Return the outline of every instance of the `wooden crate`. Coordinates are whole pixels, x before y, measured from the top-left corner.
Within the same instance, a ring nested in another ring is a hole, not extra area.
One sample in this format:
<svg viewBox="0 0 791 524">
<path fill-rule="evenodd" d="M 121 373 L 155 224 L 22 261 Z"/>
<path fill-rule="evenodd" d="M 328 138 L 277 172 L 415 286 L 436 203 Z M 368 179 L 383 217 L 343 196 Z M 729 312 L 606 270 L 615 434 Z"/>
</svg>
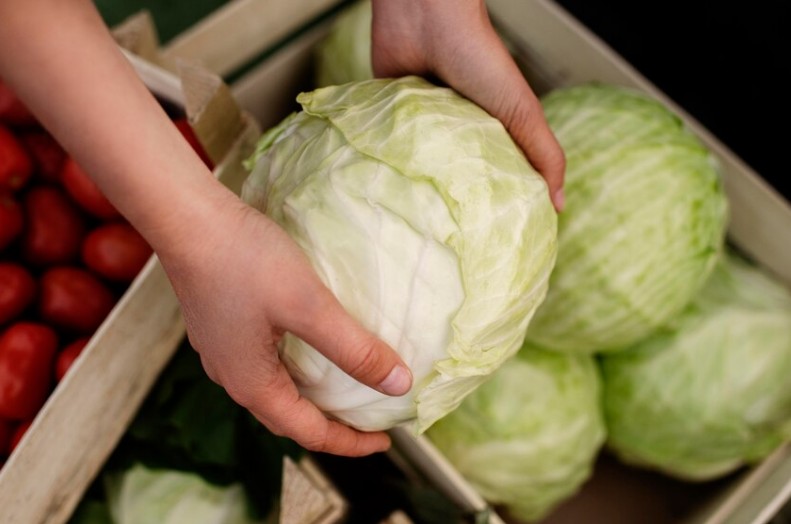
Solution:
<svg viewBox="0 0 791 524">
<path fill-rule="evenodd" d="M 552 88 L 589 81 L 600 81 L 635 87 L 659 99 L 676 112 L 719 158 L 731 207 L 730 240 L 760 264 L 791 285 L 791 234 L 783 225 L 791 222 L 791 206 L 714 136 L 577 21 L 551 0 L 488 0 L 492 18 L 509 38 L 519 63 L 539 95 Z M 332 19 L 325 17 L 305 30 L 305 23 L 311 15 L 338 7 L 338 0 L 314 0 L 308 10 L 295 12 L 293 2 L 285 0 L 238 0 L 225 10 L 212 16 L 177 39 L 177 44 L 163 52 L 165 67 L 172 67 L 179 49 L 189 49 L 189 58 L 205 65 L 219 75 L 230 75 L 245 67 L 247 71 L 232 82 L 231 91 L 235 100 L 264 129 L 274 125 L 294 109 L 294 98 L 299 90 L 310 87 L 312 48 L 326 32 Z M 753 468 L 701 496 L 691 487 L 684 515 L 664 522 L 687 524 L 757 524 L 767 522 L 791 495 L 791 447 L 786 446 Z M 648 521 L 645 511 L 674 503 L 678 488 L 631 475 L 628 469 L 599 468 L 580 495 L 570 500 L 546 522 L 561 524 L 576 522 Z M 429 441 L 399 429 L 392 431 L 395 447 L 392 453 L 395 460 L 406 460 L 463 509 L 484 515 L 492 509 Z M 287 30 L 302 28 L 299 35 L 282 44 Z M 250 60 L 265 51 L 265 60 L 250 68 Z M 489 523 L 503 522 L 496 512 L 489 517 Z M 238 172 L 233 183 L 237 189 L 244 175 Z M 256 22 L 265 30 L 256 33 Z"/>
</svg>

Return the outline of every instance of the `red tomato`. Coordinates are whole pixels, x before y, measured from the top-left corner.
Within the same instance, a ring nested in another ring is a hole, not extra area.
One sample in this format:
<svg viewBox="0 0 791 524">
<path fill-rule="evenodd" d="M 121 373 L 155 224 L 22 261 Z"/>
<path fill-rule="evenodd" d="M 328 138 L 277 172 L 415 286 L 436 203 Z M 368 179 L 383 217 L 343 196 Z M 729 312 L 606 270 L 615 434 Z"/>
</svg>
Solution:
<svg viewBox="0 0 791 524">
<path fill-rule="evenodd" d="M 22 236 L 22 250 L 24 259 L 34 265 L 45 266 L 72 262 L 78 257 L 80 247 L 85 231 L 85 224 L 83 216 L 77 208 L 58 187 L 39 186 L 28 191 L 23 202 L 26 218 L 26 228 Z"/>
<path fill-rule="evenodd" d="M 58 345 L 57 336 L 51 328 L 41 323 L 25 322 L 17 322 L 8 327 L 0 336 L 0 417 L 12 420 L 23 420 L 32 419 L 44 403 L 52 384 L 54 360 Z"/>
<path fill-rule="evenodd" d="M 110 223 L 96 227 L 86 236 L 82 245 L 82 260 L 88 268 L 101 276 L 110 280 L 122 282 L 131 282 L 143 267 L 152 253 L 152 249 L 135 228 L 126 223 Z"/>
<path fill-rule="evenodd" d="M 33 171 L 33 165 L 32 161 L 24 147 L 15 136 L 4 126 L 0 125 L 0 188 L 4 188 L 16 191 L 26 184 Z"/>
<path fill-rule="evenodd" d="M 186 118 L 176 118 L 174 123 L 181 133 L 182 135 L 204 163 L 209 169 L 213 169 L 213 163 L 206 152 L 202 145 L 199 141 L 193 129 Z"/>
<path fill-rule="evenodd" d="M 77 333 L 86 334 L 92 333 L 101 323 L 114 306 L 115 298 L 107 286 L 87 270 L 73 267 L 58 267 L 47 270 L 40 279 L 39 312 L 42 319 L 51 324 Z"/>
<path fill-rule="evenodd" d="M 32 158 L 34 166 L 34 174 L 46 182 L 57 183 L 59 180 L 61 169 L 66 157 L 66 153 L 60 145 L 50 134 L 43 130 L 32 130 L 21 133 L 19 137 Z"/>
<path fill-rule="evenodd" d="M 0 457 L 10 454 L 9 445 L 11 441 L 13 430 L 12 424 L 8 421 L 0 419 Z"/>
<path fill-rule="evenodd" d="M 35 300 L 36 284 L 34 278 L 26 268 L 18 264 L 0 262 L 0 325 L 13 320 L 27 308 Z"/>
<path fill-rule="evenodd" d="M 22 208 L 10 192 L 0 189 L 0 252 L 4 249 L 19 236 L 23 229 L 24 221 Z"/>
<path fill-rule="evenodd" d="M 36 124 L 36 119 L 32 114 L 11 89 L 0 79 L 0 121 L 15 125 L 31 125 Z"/>
<path fill-rule="evenodd" d="M 8 454 L 10 455 L 19 444 L 25 434 L 32 424 L 33 420 L 26 420 L 18 425 L 13 432 L 8 446 Z"/>
<path fill-rule="evenodd" d="M 60 382 L 90 340 L 90 337 L 82 337 L 69 344 L 60 351 L 57 356 L 55 366 L 55 378 L 57 382 Z"/>
<path fill-rule="evenodd" d="M 67 157 L 62 167 L 60 175 L 60 180 L 67 192 L 72 198 L 76 202 L 85 210 L 96 217 L 106 220 L 120 217 L 119 213 L 94 182 L 76 162 L 71 157 Z"/>
</svg>

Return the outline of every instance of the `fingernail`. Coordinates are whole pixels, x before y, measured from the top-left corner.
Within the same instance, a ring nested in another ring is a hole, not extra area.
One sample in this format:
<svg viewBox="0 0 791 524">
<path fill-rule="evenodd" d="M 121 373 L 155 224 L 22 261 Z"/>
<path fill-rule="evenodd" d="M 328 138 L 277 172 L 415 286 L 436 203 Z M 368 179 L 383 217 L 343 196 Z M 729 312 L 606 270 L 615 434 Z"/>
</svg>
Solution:
<svg viewBox="0 0 791 524">
<path fill-rule="evenodd" d="M 383 393 L 394 396 L 400 396 L 405 394 L 410 390 L 412 383 L 412 379 L 410 371 L 403 366 L 397 364 L 391 371 L 385 379 L 379 384 L 379 388 Z"/>
<path fill-rule="evenodd" d="M 555 207 L 558 212 L 562 211 L 565 205 L 565 197 L 564 192 L 562 188 L 559 188 L 554 194 L 552 199 Z"/>
</svg>

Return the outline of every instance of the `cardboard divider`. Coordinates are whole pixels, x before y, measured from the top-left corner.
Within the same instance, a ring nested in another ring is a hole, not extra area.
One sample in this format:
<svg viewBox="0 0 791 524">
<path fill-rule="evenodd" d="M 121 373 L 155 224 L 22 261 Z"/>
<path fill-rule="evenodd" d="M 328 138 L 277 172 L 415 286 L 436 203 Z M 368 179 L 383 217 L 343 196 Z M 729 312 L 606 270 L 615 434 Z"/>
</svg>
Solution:
<svg viewBox="0 0 791 524">
<path fill-rule="evenodd" d="M 249 124 L 249 120 L 245 120 L 239 107 L 227 86 L 219 76 L 195 64 L 180 60 L 177 65 L 185 100 L 185 107 L 189 123 L 207 154 L 215 165 L 221 163 L 238 139 L 245 124 Z"/>
</svg>

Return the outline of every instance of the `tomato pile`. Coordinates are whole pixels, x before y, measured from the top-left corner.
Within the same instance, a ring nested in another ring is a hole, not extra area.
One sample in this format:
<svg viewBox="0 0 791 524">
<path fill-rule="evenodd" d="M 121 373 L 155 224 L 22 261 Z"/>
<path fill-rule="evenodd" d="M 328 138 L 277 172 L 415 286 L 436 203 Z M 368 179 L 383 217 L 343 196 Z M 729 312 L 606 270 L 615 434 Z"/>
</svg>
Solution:
<svg viewBox="0 0 791 524">
<path fill-rule="evenodd" d="M 0 78 L 0 466 L 16 446 L 55 386 L 61 380 L 120 297 L 151 256 L 152 250 L 145 240 L 120 214 L 79 166 L 48 133 Z M 174 123 L 185 138 L 211 168 L 210 164 L 184 117 L 173 116 Z"/>
</svg>

